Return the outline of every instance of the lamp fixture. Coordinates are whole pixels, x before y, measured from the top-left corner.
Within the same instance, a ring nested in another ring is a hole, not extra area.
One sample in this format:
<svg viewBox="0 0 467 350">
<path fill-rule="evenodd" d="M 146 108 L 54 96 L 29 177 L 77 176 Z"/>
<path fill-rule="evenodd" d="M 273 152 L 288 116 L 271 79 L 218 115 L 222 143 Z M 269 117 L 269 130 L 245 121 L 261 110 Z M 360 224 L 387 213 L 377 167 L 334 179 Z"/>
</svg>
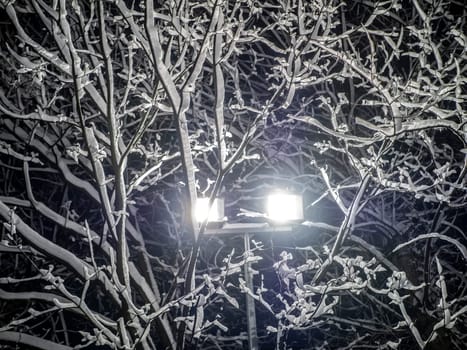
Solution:
<svg viewBox="0 0 467 350">
<path fill-rule="evenodd" d="M 267 196 L 266 207 L 266 217 L 271 221 L 281 224 L 303 221 L 304 220 L 302 195 L 292 194 L 284 192 L 275 192 Z M 198 223 L 201 223 L 208 219 L 208 223 L 219 223 L 224 222 L 224 198 L 215 198 L 210 209 L 209 206 L 209 198 L 198 198 L 196 203 L 195 212 L 195 216 Z"/>
<path fill-rule="evenodd" d="M 267 206 L 266 210 L 267 216 L 270 220 L 281 223 L 295 221 L 300 221 L 304 219 L 303 211 L 302 195 L 290 194 L 281 192 L 277 192 L 272 194 L 267 197 Z"/>
</svg>

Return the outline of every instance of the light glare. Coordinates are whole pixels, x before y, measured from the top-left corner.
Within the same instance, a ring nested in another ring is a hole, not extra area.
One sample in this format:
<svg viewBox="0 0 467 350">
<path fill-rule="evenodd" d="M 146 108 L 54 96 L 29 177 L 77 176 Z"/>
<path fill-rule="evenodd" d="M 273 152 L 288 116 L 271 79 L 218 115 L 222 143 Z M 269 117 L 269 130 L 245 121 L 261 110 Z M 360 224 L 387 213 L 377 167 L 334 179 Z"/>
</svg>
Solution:
<svg viewBox="0 0 467 350">
<path fill-rule="evenodd" d="M 297 195 L 288 194 L 282 193 L 277 193 L 268 196 L 267 203 L 267 214 L 268 218 L 274 221 L 280 222 L 293 221 L 303 220 L 303 213 L 302 200 L 301 196 Z"/>
<path fill-rule="evenodd" d="M 198 198 L 196 203 L 195 214 L 197 222 L 201 223 L 205 221 L 206 217 L 208 217 L 208 222 L 222 221 L 223 217 L 223 200 L 217 197 L 214 201 L 210 211 L 209 210 L 209 198 Z"/>
</svg>

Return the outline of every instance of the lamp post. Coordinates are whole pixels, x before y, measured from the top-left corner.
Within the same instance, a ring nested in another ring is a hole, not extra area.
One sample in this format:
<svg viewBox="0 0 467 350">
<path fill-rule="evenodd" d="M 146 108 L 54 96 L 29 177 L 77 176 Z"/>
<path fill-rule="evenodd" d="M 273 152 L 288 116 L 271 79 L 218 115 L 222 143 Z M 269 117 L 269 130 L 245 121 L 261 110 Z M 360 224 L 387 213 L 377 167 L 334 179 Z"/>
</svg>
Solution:
<svg viewBox="0 0 467 350">
<path fill-rule="evenodd" d="M 249 350 L 258 350 L 258 344 L 256 322 L 256 313 L 255 308 L 254 299 L 247 291 L 246 297 L 247 323 Z M 244 234 L 244 248 L 246 259 L 244 266 L 244 274 L 246 287 L 254 294 L 253 277 L 253 273 L 252 269 L 251 264 L 248 260 L 250 252 L 250 233 L 246 232 Z"/>
<path fill-rule="evenodd" d="M 274 224 L 266 223 L 230 223 L 226 222 L 217 228 L 212 228 L 208 227 L 205 234 L 210 235 L 243 235 L 245 258 L 244 270 L 245 286 L 254 294 L 253 275 L 251 264 L 248 260 L 250 249 L 250 234 L 259 233 L 292 232 L 294 227 L 289 223 L 303 221 L 303 210 L 302 197 L 298 195 L 276 192 L 267 197 L 266 217 Z M 208 217 L 208 222 L 223 222 L 223 199 L 216 199 L 210 209 L 208 205 L 208 199 L 198 199 L 196 211 L 196 216 L 200 223 Z M 246 292 L 246 299 L 247 326 L 248 336 L 248 350 L 258 350 L 258 345 L 255 304 L 253 296 Z"/>
</svg>

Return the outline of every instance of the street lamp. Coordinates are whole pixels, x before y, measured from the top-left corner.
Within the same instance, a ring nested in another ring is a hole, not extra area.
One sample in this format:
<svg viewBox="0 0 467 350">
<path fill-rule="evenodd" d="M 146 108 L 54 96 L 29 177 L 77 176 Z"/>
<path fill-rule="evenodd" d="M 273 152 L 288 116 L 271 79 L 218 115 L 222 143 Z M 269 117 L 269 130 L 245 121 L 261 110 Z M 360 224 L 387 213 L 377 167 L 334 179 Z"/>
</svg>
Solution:
<svg viewBox="0 0 467 350">
<path fill-rule="evenodd" d="M 267 197 L 267 217 L 273 221 L 282 223 L 296 221 L 303 221 L 303 207 L 302 198 L 300 195 L 292 194 L 281 192 L 277 192 L 272 194 Z"/>
<path fill-rule="evenodd" d="M 293 228 L 292 223 L 297 223 L 303 221 L 303 209 L 302 196 L 283 192 L 275 192 L 267 197 L 266 210 L 266 217 L 275 224 L 273 226 L 268 223 L 231 223 L 225 222 L 218 228 L 208 228 L 205 233 L 208 235 L 243 235 L 244 239 L 244 250 L 246 254 L 250 251 L 250 234 L 259 233 L 292 232 Z M 209 210 L 209 199 L 202 198 L 197 200 L 196 215 L 198 222 L 203 222 L 208 216 L 208 222 L 223 222 L 224 216 L 223 199 L 217 198 L 213 203 L 211 210 Z M 246 292 L 247 321 L 249 350 L 257 350 L 258 346 L 254 298 Z M 246 287 L 254 293 L 252 268 L 251 263 L 246 260 L 244 266 L 244 274 Z"/>
</svg>

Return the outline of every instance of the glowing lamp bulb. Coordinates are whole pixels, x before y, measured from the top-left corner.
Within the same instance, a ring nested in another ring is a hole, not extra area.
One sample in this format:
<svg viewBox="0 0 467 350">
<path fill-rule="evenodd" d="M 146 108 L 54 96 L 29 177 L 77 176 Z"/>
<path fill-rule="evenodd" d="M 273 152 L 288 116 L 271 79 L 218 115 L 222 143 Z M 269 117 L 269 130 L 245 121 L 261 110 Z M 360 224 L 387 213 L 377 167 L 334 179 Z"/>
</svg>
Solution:
<svg viewBox="0 0 467 350">
<path fill-rule="evenodd" d="M 276 194 L 269 195 L 267 199 L 267 214 L 268 218 L 274 221 L 281 222 L 294 221 L 298 221 L 303 220 L 303 211 L 302 198 L 300 195 L 296 195 L 283 193 L 274 193 Z"/>
</svg>

